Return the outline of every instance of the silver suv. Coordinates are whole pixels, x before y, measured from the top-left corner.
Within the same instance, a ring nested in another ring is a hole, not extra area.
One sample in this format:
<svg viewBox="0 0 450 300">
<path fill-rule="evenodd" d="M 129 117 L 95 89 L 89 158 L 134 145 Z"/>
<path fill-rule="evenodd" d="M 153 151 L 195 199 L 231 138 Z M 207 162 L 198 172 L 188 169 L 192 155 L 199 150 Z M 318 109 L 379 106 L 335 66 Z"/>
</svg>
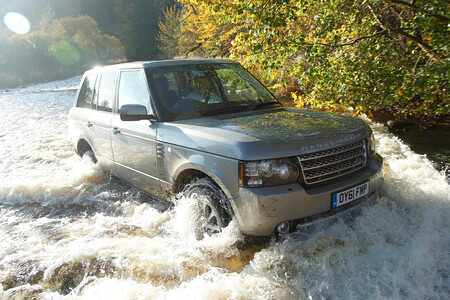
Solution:
<svg viewBox="0 0 450 300">
<path fill-rule="evenodd" d="M 74 105 L 69 114 L 70 134 L 77 153 L 82 156 L 89 152 L 102 169 L 160 199 L 173 202 L 179 193 L 198 200 L 203 232 L 212 233 L 220 231 L 234 216 L 243 234 L 267 237 L 275 232 L 286 233 L 299 221 L 344 209 L 372 195 L 383 182 L 382 157 L 376 154 L 373 136 L 370 128 L 361 120 L 345 116 L 283 107 L 271 93 L 238 63 L 226 60 L 171 60 L 164 61 L 128 63 L 92 69 L 84 74 Z"/>
</svg>

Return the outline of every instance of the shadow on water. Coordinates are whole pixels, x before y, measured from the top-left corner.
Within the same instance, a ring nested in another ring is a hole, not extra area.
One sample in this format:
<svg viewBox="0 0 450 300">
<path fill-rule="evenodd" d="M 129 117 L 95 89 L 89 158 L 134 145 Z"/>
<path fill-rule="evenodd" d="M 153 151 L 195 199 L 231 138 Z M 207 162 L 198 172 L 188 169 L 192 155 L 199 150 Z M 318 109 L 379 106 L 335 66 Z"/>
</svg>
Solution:
<svg viewBox="0 0 450 300">
<path fill-rule="evenodd" d="M 391 128 L 390 131 L 404 141 L 415 152 L 421 154 L 426 154 L 429 159 L 434 162 L 434 167 L 439 170 L 445 172 L 446 176 L 450 179 L 450 124 L 445 127 L 439 127 L 428 130 L 421 130 L 417 127 L 406 128 L 400 127 Z"/>
</svg>

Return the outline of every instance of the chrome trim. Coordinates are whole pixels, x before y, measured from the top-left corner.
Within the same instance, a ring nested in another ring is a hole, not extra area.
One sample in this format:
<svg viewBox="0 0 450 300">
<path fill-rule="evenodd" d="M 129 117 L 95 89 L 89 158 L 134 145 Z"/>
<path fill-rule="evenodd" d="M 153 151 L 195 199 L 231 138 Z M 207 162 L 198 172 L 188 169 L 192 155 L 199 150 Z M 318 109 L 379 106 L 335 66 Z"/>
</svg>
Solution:
<svg viewBox="0 0 450 300">
<path fill-rule="evenodd" d="M 309 185 L 317 184 L 350 174 L 365 167 L 367 163 L 367 141 L 362 140 L 342 146 L 322 151 L 300 155 L 297 157 L 301 167 L 302 178 L 303 182 Z"/>
<path fill-rule="evenodd" d="M 319 158 L 332 155 L 337 154 L 351 150 L 361 147 L 361 146 L 365 148 L 364 141 L 365 140 L 361 140 L 356 142 L 342 146 L 326 150 L 300 155 L 302 159 L 302 161 Z"/>
</svg>

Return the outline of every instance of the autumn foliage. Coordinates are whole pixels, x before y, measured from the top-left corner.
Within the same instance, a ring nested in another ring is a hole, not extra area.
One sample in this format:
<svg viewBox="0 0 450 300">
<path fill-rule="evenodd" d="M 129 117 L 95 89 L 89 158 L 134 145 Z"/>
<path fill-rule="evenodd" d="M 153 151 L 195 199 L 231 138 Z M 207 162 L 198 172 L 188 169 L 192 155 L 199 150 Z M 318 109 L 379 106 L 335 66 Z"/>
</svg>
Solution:
<svg viewBox="0 0 450 300">
<path fill-rule="evenodd" d="M 170 49 L 173 56 L 184 56 L 228 57 L 237 60 L 250 69 L 276 92 L 293 95 L 298 106 L 318 109 L 337 110 L 350 108 L 355 113 L 371 114 L 375 110 L 387 110 L 400 119 L 414 119 L 426 125 L 430 125 L 449 114 L 450 106 L 448 93 L 450 73 L 448 53 L 449 47 L 449 6 L 446 1 L 404 0 L 330 0 L 326 1 L 310 0 L 293 1 L 285 0 L 268 0 L 264 1 L 250 0 L 181 0 L 182 5 L 167 9 L 160 23 L 159 47 Z"/>
</svg>

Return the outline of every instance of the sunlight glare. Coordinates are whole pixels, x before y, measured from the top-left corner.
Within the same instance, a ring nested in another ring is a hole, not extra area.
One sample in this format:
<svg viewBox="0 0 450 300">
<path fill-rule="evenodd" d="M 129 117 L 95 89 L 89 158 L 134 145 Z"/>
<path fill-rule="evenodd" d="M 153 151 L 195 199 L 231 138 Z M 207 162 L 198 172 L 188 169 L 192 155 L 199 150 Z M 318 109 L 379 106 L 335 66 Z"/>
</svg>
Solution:
<svg viewBox="0 0 450 300">
<path fill-rule="evenodd" d="M 77 48 L 67 41 L 62 41 L 57 43 L 52 47 L 52 51 L 54 56 L 58 62 L 65 65 L 72 66 L 79 62 L 81 58 L 81 56 Z"/>
<path fill-rule="evenodd" d="M 30 24 L 27 18 L 21 14 L 16 12 L 9 12 L 5 14 L 3 19 L 4 23 L 8 29 L 17 34 L 25 34 L 29 32 L 30 30 Z"/>
</svg>

